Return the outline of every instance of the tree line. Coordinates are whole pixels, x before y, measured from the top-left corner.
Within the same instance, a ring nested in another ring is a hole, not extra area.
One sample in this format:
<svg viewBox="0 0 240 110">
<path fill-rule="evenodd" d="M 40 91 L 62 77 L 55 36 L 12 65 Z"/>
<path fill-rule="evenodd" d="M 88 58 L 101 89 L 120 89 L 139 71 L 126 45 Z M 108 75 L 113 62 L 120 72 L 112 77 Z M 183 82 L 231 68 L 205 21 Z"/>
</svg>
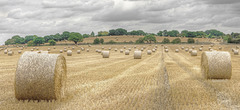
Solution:
<svg viewBox="0 0 240 110">
<path fill-rule="evenodd" d="M 39 45 L 44 43 L 48 43 L 51 45 L 55 45 L 57 41 L 61 41 L 66 40 L 73 41 L 76 45 L 78 42 L 82 42 L 84 38 L 102 36 L 109 36 L 128 35 L 137 35 L 144 36 L 146 37 L 137 40 L 136 43 L 140 43 L 144 41 L 148 43 L 154 42 L 154 38 L 148 36 L 160 36 L 179 37 L 199 38 L 222 38 L 230 43 L 240 43 L 240 33 L 225 34 L 219 30 L 213 29 L 208 30 L 204 31 L 193 31 L 183 30 L 180 32 L 177 30 L 169 30 L 171 31 L 166 30 L 160 31 L 157 33 L 149 33 L 145 32 L 142 30 L 137 30 L 129 31 L 129 33 L 126 29 L 120 28 L 117 29 L 112 29 L 108 31 L 99 31 L 96 36 L 94 32 L 92 32 L 89 34 L 81 34 L 77 32 L 71 32 L 65 31 L 60 34 L 58 33 L 54 35 L 47 35 L 42 37 L 35 35 L 28 35 L 24 37 L 20 37 L 19 35 L 16 35 L 6 41 L 5 40 L 5 45 L 18 44 L 28 44 L 29 46 L 34 45 Z M 95 44 L 98 44 L 98 41 L 96 40 Z M 114 43 L 114 41 L 111 42 Z"/>
</svg>

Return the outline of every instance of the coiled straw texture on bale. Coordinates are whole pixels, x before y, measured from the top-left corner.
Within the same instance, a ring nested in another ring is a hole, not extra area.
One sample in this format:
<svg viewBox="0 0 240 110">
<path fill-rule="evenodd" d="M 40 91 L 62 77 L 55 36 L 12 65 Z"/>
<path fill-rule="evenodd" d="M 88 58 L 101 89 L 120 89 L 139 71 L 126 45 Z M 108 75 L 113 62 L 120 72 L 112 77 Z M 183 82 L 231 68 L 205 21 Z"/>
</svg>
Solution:
<svg viewBox="0 0 240 110">
<path fill-rule="evenodd" d="M 109 58 L 110 52 L 108 51 L 102 51 L 102 54 L 103 58 Z"/>
<path fill-rule="evenodd" d="M 151 50 L 147 50 L 147 54 L 150 55 L 152 54 L 152 51 Z"/>
<path fill-rule="evenodd" d="M 232 67 L 231 60 L 231 56 L 229 52 L 220 51 L 216 51 L 210 52 L 206 51 L 202 53 L 201 58 L 201 68 L 204 78 L 209 79 L 230 79 L 232 74 Z"/>
<path fill-rule="evenodd" d="M 45 54 L 33 52 L 24 52 L 20 58 L 18 62 L 17 68 L 16 70 L 14 86 L 15 88 L 15 97 L 19 100 L 54 100 L 63 98 L 66 85 L 66 71 L 67 73 L 66 66 L 66 61 L 64 57 L 64 56 L 57 54 Z"/>
<path fill-rule="evenodd" d="M 134 59 L 141 59 L 142 55 L 142 51 L 134 51 Z"/>
<path fill-rule="evenodd" d="M 72 56 L 72 51 L 70 50 L 67 51 L 67 56 Z"/>
<path fill-rule="evenodd" d="M 197 50 L 192 50 L 191 55 L 192 56 L 197 56 Z"/>
</svg>

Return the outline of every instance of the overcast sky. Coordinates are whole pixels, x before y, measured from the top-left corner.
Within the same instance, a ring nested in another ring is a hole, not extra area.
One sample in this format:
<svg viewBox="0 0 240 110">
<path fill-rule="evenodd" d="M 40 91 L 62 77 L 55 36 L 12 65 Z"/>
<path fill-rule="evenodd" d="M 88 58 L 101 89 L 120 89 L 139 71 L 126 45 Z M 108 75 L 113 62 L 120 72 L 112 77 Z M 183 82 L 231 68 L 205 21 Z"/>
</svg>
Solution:
<svg viewBox="0 0 240 110">
<path fill-rule="evenodd" d="M 160 30 L 165 30 L 163 29 L 171 30 L 175 29 L 180 31 L 185 29 L 194 31 L 198 30 L 217 29 L 226 33 L 236 32 L 240 32 L 240 0 L 164 0 L 0 0 L 0 44 L 3 44 L 6 40 L 14 35 L 19 35 L 23 37 L 26 35 L 31 35 L 35 34 L 41 36 L 51 34 L 62 33 L 63 31 L 67 31 L 85 33 L 89 33 L 92 31 L 96 32 L 103 30 L 108 31 L 109 29 L 122 28 L 129 30 L 143 30 L 147 32 L 151 32 L 156 33 Z"/>
</svg>

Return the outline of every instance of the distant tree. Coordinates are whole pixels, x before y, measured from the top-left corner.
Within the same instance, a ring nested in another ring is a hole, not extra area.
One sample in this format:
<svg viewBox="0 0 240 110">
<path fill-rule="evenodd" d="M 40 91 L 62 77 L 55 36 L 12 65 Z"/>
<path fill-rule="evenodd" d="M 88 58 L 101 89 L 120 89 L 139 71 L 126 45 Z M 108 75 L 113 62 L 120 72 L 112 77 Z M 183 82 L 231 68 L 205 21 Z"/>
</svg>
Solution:
<svg viewBox="0 0 240 110">
<path fill-rule="evenodd" d="M 115 29 L 117 30 L 113 29 L 109 30 L 109 35 L 127 35 L 128 34 L 126 29 L 121 28 Z"/>
<path fill-rule="evenodd" d="M 83 37 L 86 38 L 87 38 L 91 36 L 87 34 L 83 34 Z"/>
<path fill-rule="evenodd" d="M 165 43 L 170 43 L 170 40 L 168 38 L 164 38 L 162 42 L 162 43 L 167 44 Z"/>
<path fill-rule="evenodd" d="M 173 40 L 172 43 L 175 44 L 181 43 L 181 39 L 179 38 L 177 38 Z"/>
<path fill-rule="evenodd" d="M 93 44 L 100 44 L 100 42 L 99 38 L 95 38 Z"/>
<path fill-rule="evenodd" d="M 215 29 L 210 29 L 212 30 L 207 30 L 204 32 L 208 35 L 210 35 L 210 34 L 214 36 L 221 36 L 226 35 L 224 33 Z"/>
<path fill-rule="evenodd" d="M 47 35 L 43 37 L 46 43 L 47 42 L 50 40 L 54 40 L 54 35 Z"/>
<path fill-rule="evenodd" d="M 25 41 L 23 42 L 28 43 L 28 41 L 32 41 L 30 40 L 34 41 L 32 40 L 38 37 L 37 35 L 27 35 L 29 36 L 25 36 Z"/>
<path fill-rule="evenodd" d="M 70 36 L 70 32 L 66 31 L 64 31 L 61 35 L 60 41 L 61 40 L 68 40 L 68 39 Z"/>
<path fill-rule="evenodd" d="M 27 42 L 27 45 L 30 46 L 34 46 L 34 44 L 32 40 L 31 40 Z"/>
<path fill-rule="evenodd" d="M 5 41 L 5 45 L 8 45 L 15 44 L 15 43 L 14 39 L 7 39 L 9 40 Z"/>
<path fill-rule="evenodd" d="M 104 39 L 102 37 L 100 40 L 101 45 L 102 44 L 104 43 Z"/>
<path fill-rule="evenodd" d="M 193 38 L 197 36 L 196 32 L 188 32 L 186 36 L 187 37 L 192 37 Z"/>
<path fill-rule="evenodd" d="M 187 30 L 183 30 L 182 32 L 181 30 L 181 35 L 182 37 L 186 37 L 188 32 L 190 31 Z"/>
<path fill-rule="evenodd" d="M 37 45 L 44 44 L 44 40 L 45 42 L 44 38 L 40 37 L 38 37 L 33 40 L 34 45 Z"/>
<path fill-rule="evenodd" d="M 155 44 L 156 40 L 156 37 L 153 35 L 147 35 L 143 38 L 145 42 L 146 41 L 148 43 L 154 42 Z"/>
<path fill-rule="evenodd" d="M 49 45 L 53 46 L 56 45 L 56 41 L 54 40 L 50 40 L 48 41 Z"/>
<path fill-rule="evenodd" d="M 165 30 L 163 32 L 163 36 L 168 36 L 168 33 L 167 32 L 169 31 Z"/>
<path fill-rule="evenodd" d="M 192 38 L 188 38 L 188 43 L 195 43 L 195 40 Z"/>
<path fill-rule="evenodd" d="M 167 34 L 168 36 L 173 37 L 177 37 L 179 33 L 177 30 L 171 30 L 173 31 L 168 31 Z"/>
<path fill-rule="evenodd" d="M 160 31 L 156 34 L 159 36 L 163 36 L 163 31 Z"/>
<path fill-rule="evenodd" d="M 82 42 L 84 38 L 83 37 L 80 33 L 75 32 L 71 32 L 70 35 L 70 37 L 68 39 L 69 41 L 73 41 L 76 45 L 77 43 L 78 42 Z"/>
<path fill-rule="evenodd" d="M 144 42 L 144 38 L 140 37 L 137 41 L 136 39 L 136 43 L 139 44 L 143 44 Z"/>
<path fill-rule="evenodd" d="M 94 35 L 96 34 L 92 31 L 90 35 L 92 37 L 96 36 Z"/>
<path fill-rule="evenodd" d="M 58 33 L 54 35 L 53 36 L 53 40 L 58 41 L 62 40 L 61 39 L 61 35 Z"/>
</svg>

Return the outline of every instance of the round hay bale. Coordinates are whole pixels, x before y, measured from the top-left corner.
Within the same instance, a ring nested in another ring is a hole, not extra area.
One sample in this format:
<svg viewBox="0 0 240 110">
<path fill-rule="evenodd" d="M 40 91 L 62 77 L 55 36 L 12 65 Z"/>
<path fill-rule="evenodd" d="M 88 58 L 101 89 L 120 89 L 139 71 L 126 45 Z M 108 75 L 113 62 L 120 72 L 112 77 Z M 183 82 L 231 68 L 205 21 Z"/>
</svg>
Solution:
<svg viewBox="0 0 240 110">
<path fill-rule="evenodd" d="M 67 56 L 72 56 L 72 51 L 70 50 L 67 51 Z"/>
<path fill-rule="evenodd" d="M 4 49 L 4 54 L 7 54 L 8 52 L 7 48 L 5 51 Z"/>
<path fill-rule="evenodd" d="M 130 51 L 129 53 L 129 50 L 125 50 L 125 55 L 129 55 Z"/>
<path fill-rule="evenodd" d="M 101 53 L 103 51 L 99 50 L 98 49 L 98 53 Z"/>
<path fill-rule="evenodd" d="M 126 49 L 126 46 L 124 46 L 124 49 Z"/>
<path fill-rule="evenodd" d="M 117 52 L 117 48 L 115 48 L 115 52 Z"/>
<path fill-rule="evenodd" d="M 54 46 L 53 49 L 56 49 L 56 46 Z"/>
<path fill-rule="evenodd" d="M 104 50 L 104 47 L 102 47 L 102 50 Z"/>
<path fill-rule="evenodd" d="M 98 49 L 96 49 L 95 52 L 98 52 Z"/>
<path fill-rule="evenodd" d="M 21 47 L 20 49 L 23 50 L 25 48 Z"/>
<path fill-rule="evenodd" d="M 222 50 L 222 47 L 219 47 L 219 50 Z"/>
<path fill-rule="evenodd" d="M 236 50 L 234 50 L 234 55 L 238 55 L 239 54 L 239 50 L 234 49 Z"/>
<path fill-rule="evenodd" d="M 48 48 L 48 52 L 49 51 L 52 49 Z"/>
<path fill-rule="evenodd" d="M 74 48 L 76 47 L 72 47 L 72 50 L 76 49 Z"/>
<path fill-rule="evenodd" d="M 209 51 L 210 50 L 213 48 L 209 47 Z"/>
<path fill-rule="evenodd" d="M 63 48 L 66 49 L 66 47 Z"/>
<path fill-rule="evenodd" d="M 210 49 L 210 51 L 213 51 L 213 49 Z"/>
<path fill-rule="evenodd" d="M 81 50 L 84 51 L 86 49 L 82 47 L 81 46 Z"/>
<path fill-rule="evenodd" d="M 130 51 L 131 51 L 131 48 L 127 49 Z"/>
<path fill-rule="evenodd" d="M 141 52 L 142 51 L 145 49 L 141 48 Z"/>
<path fill-rule="evenodd" d="M 211 44 L 211 48 L 212 47 L 215 45 Z"/>
<path fill-rule="evenodd" d="M 37 49 L 35 48 L 37 47 L 33 47 L 33 50 Z"/>
<path fill-rule="evenodd" d="M 152 48 L 152 52 L 155 52 L 157 50 L 153 49 Z"/>
<path fill-rule="evenodd" d="M 236 49 L 239 49 L 239 46 L 236 46 Z"/>
<path fill-rule="evenodd" d="M 134 49 L 136 49 L 136 46 L 134 46 Z"/>
<path fill-rule="evenodd" d="M 108 51 L 102 51 L 102 54 L 103 58 L 109 58 L 110 54 L 110 52 Z"/>
<path fill-rule="evenodd" d="M 109 50 L 111 50 L 111 47 L 109 47 Z"/>
<path fill-rule="evenodd" d="M 192 51 L 192 49 L 189 49 L 189 53 L 193 52 Z"/>
<path fill-rule="evenodd" d="M 79 50 L 77 50 L 77 54 L 80 54 L 82 52 Z"/>
<path fill-rule="evenodd" d="M 64 52 L 67 52 L 67 49 L 64 49 Z"/>
<path fill-rule="evenodd" d="M 151 50 L 147 50 L 147 55 L 151 55 L 152 53 L 152 51 Z"/>
<path fill-rule="evenodd" d="M 192 56 L 197 56 L 197 50 L 192 50 L 191 55 Z"/>
<path fill-rule="evenodd" d="M 89 49 L 85 50 L 88 52 L 89 52 Z"/>
<path fill-rule="evenodd" d="M 231 60 L 231 56 L 229 52 L 219 51 L 217 51 L 209 52 L 206 51 L 202 53 L 201 58 L 201 68 L 204 78 L 209 79 L 230 79 L 232 74 L 232 67 Z"/>
<path fill-rule="evenodd" d="M 38 46 L 36 49 L 37 50 L 39 50 Z"/>
<path fill-rule="evenodd" d="M 158 48 L 157 44 L 156 46 L 155 44 L 155 48 Z"/>
<path fill-rule="evenodd" d="M 192 46 L 192 49 L 195 49 L 195 46 Z"/>
<path fill-rule="evenodd" d="M 179 49 L 176 49 L 175 52 L 178 53 L 179 51 Z"/>
<path fill-rule="evenodd" d="M 146 49 L 146 46 L 143 46 L 143 49 Z"/>
<path fill-rule="evenodd" d="M 123 53 L 123 49 L 120 49 L 120 53 Z"/>
<path fill-rule="evenodd" d="M 34 51 L 32 48 L 31 51 Z"/>
<path fill-rule="evenodd" d="M 58 51 L 61 53 L 63 53 L 63 50 Z"/>
<path fill-rule="evenodd" d="M 168 49 L 165 49 L 165 52 L 168 52 Z"/>
<path fill-rule="evenodd" d="M 8 56 L 12 56 L 13 55 L 13 51 L 9 51 L 8 54 Z"/>
<path fill-rule="evenodd" d="M 184 50 L 184 47 L 181 47 L 182 50 Z"/>
<path fill-rule="evenodd" d="M 185 50 L 185 52 L 188 52 L 189 51 L 187 47 Z"/>
<path fill-rule="evenodd" d="M 142 51 L 134 51 L 134 59 L 141 59 L 142 55 Z"/>
<path fill-rule="evenodd" d="M 15 78 L 14 86 L 15 90 L 15 97 L 19 100 L 55 100 L 60 99 L 65 96 L 64 95 L 66 83 L 66 60 L 65 60 L 64 56 L 57 54 L 39 54 L 35 52 L 24 52 L 20 59 L 19 59 L 16 71 Z"/>
<path fill-rule="evenodd" d="M 202 51 L 202 48 L 199 48 L 199 51 Z"/>
<path fill-rule="evenodd" d="M 203 47 L 203 45 L 200 46 Z"/>
<path fill-rule="evenodd" d="M 164 46 L 164 49 L 168 49 L 168 47 L 166 46 Z"/>
<path fill-rule="evenodd" d="M 232 52 L 234 52 L 234 50 L 236 49 L 232 48 Z"/>
<path fill-rule="evenodd" d="M 18 54 L 21 54 L 23 52 L 20 50 L 18 50 Z"/>
</svg>

